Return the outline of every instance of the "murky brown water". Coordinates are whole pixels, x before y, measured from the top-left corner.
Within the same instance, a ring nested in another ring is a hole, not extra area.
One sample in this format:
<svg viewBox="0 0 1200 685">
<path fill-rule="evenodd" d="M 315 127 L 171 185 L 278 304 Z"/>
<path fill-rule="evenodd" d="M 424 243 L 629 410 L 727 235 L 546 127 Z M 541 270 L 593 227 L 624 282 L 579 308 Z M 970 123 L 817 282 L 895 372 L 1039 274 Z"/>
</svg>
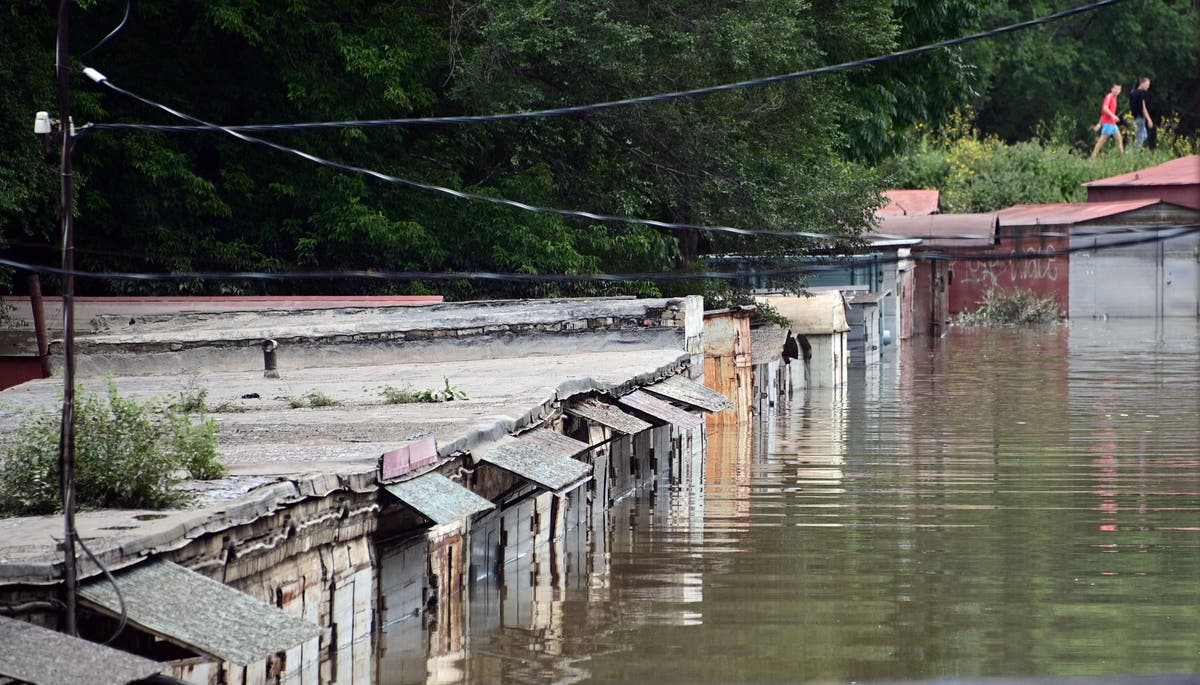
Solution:
<svg viewBox="0 0 1200 685">
<path fill-rule="evenodd" d="M 413 664 L 408 677 L 424 674 L 432 682 L 495 683 L 729 683 L 834 682 L 1009 675 L 1070 676 L 1200 672 L 1200 329 L 1195 321 L 1075 322 L 1070 328 L 955 330 L 942 340 L 907 346 L 898 362 L 853 378 L 846 389 L 812 391 L 746 431 L 726 430 L 712 434 L 704 470 L 680 482 L 638 492 L 620 501 L 598 532 L 576 527 L 565 544 L 575 552 L 558 582 L 543 581 L 544 569 L 520 569 L 522 591 L 474 584 L 464 649 Z M 398 669 L 380 664 L 379 682 L 407 682 Z"/>
</svg>

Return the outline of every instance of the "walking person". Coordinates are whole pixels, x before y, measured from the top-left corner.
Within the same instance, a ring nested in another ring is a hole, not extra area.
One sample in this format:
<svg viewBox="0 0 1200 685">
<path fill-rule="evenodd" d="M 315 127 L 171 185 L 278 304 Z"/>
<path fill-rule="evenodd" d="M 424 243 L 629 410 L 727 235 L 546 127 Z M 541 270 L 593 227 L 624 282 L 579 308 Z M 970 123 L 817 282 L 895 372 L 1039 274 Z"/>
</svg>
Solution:
<svg viewBox="0 0 1200 685">
<path fill-rule="evenodd" d="M 1116 140 L 1119 152 L 1124 155 L 1123 140 L 1117 125 L 1118 117 L 1117 112 L 1118 104 L 1118 97 L 1123 87 L 1118 83 L 1113 83 L 1109 93 L 1105 97 L 1102 104 L 1100 121 L 1092 130 L 1099 130 L 1101 134 L 1091 154 L 1091 158 L 1095 158 L 1110 136 Z"/>
<path fill-rule="evenodd" d="M 1131 110 L 1135 119 L 1136 131 L 1133 146 L 1135 150 L 1147 142 L 1148 129 L 1154 129 L 1155 124 L 1149 112 L 1148 91 L 1150 87 L 1150 79 L 1144 76 L 1139 79 L 1137 87 L 1130 94 L 1129 98 Z"/>
</svg>

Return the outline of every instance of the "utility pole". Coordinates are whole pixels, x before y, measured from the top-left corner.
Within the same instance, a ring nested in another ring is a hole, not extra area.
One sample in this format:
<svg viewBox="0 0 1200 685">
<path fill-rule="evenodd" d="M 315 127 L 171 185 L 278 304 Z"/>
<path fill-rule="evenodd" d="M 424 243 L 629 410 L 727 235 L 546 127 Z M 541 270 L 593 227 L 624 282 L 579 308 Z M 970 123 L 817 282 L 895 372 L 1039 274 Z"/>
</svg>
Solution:
<svg viewBox="0 0 1200 685">
<path fill-rule="evenodd" d="M 64 633 L 77 636 L 77 584 L 75 510 L 75 465 L 74 398 L 75 371 L 73 323 L 74 317 L 74 254 L 72 161 L 73 127 L 70 109 L 70 77 L 71 67 L 68 48 L 70 0 L 60 0 L 57 17 L 56 61 L 61 148 L 61 199 L 63 291 L 64 381 L 59 475 L 64 516 Z"/>
</svg>

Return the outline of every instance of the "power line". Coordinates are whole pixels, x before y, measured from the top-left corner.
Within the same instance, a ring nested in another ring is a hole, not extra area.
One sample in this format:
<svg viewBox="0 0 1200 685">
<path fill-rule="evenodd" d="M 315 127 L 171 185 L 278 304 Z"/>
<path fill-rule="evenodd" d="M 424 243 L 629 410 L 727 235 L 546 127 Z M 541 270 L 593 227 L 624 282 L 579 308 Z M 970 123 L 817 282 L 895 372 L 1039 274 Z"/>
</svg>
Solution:
<svg viewBox="0 0 1200 685">
<path fill-rule="evenodd" d="M 842 235 L 797 231 L 752 230 L 728 226 L 681 223 L 603 214 L 587 211 L 538 206 L 507 199 L 466 192 L 407 179 L 364 167 L 329 160 L 304 151 L 245 134 L 239 131 L 205 121 L 134 93 L 115 84 L 95 69 L 86 66 L 84 73 L 95 82 L 125 96 L 182 119 L 195 122 L 207 128 L 225 133 L 244 142 L 260 145 L 324 166 L 377 179 L 386 182 L 466 200 L 482 202 L 532 212 L 607 223 L 618 223 L 676 230 L 725 233 L 747 236 L 768 236 L 822 240 L 839 239 L 862 239 L 857 235 Z M 1122 0 L 1106 0 L 1113 3 Z"/>
<path fill-rule="evenodd" d="M 366 270 L 283 272 L 223 272 L 153 273 L 68 271 L 59 268 L 0 259 L 0 265 L 23 271 L 56 276 L 70 276 L 107 281 L 139 281 L 156 282 L 189 280 L 222 281 L 240 280 L 271 281 L 330 280 L 423 281 L 486 280 L 522 283 L 561 283 L 650 281 L 735 280 L 753 277 L 790 277 L 835 271 L 851 266 L 860 267 L 894 264 L 906 260 L 926 261 L 999 262 L 1032 260 L 1160 242 L 1200 232 L 1200 224 L 1180 224 L 1155 227 L 1153 235 L 1145 235 L 1093 245 L 1079 245 L 1065 248 L 1006 254 L 957 254 L 941 251 L 920 252 L 907 257 L 896 255 L 856 257 L 806 258 L 804 263 L 773 268 L 732 271 L 563 274 L 537 274 L 482 272 L 401 272 Z"/>
<path fill-rule="evenodd" d="M 90 130 L 147 130 L 193 132 L 210 132 L 218 129 L 248 132 L 354 127 L 359 128 L 413 125 L 478 123 L 572 115 L 638 105 L 676 100 L 766 85 L 839 72 L 865 66 L 883 63 L 931 51 L 993 37 L 1074 16 L 1119 3 L 1124 0 L 1104 0 L 1092 4 L 958 38 L 950 39 L 892 53 L 806 70 L 693 89 L 590 104 L 503 114 L 315 122 L 284 124 L 269 124 L 216 127 L 211 125 L 187 126 L 112 123 L 91 125 Z"/>
</svg>

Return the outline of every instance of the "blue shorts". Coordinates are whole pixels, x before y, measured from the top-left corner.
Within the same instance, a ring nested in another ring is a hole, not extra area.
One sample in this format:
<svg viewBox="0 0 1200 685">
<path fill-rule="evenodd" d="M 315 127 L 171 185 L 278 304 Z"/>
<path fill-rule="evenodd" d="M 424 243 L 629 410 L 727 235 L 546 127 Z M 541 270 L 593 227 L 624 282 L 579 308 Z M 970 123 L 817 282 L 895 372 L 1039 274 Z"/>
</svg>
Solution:
<svg viewBox="0 0 1200 685">
<path fill-rule="evenodd" d="M 1118 127 L 1114 124 L 1102 124 L 1100 133 L 1103 135 L 1116 136 L 1118 133 Z"/>
</svg>

